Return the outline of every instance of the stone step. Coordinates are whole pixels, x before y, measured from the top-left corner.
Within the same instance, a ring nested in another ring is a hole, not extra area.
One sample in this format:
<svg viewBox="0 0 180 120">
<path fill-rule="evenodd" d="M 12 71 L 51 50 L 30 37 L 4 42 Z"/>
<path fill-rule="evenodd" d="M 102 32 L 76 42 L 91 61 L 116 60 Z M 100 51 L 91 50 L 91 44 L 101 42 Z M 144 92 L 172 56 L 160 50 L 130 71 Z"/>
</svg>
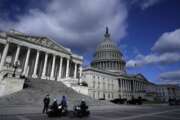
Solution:
<svg viewBox="0 0 180 120">
<path fill-rule="evenodd" d="M 51 100 L 52 102 L 54 98 L 58 99 L 60 101 L 62 96 L 65 95 L 67 98 L 68 103 L 71 107 L 79 103 L 81 99 L 85 99 L 87 103 L 88 104 L 92 106 L 103 105 L 111 104 L 110 102 L 106 101 L 104 101 L 96 100 L 88 96 L 83 95 L 78 93 L 71 88 L 68 87 L 61 82 L 59 81 L 42 80 L 40 79 L 31 79 L 26 82 L 26 84 L 29 86 L 18 92 L 0 98 L 0 106 L 2 105 L 6 106 L 7 105 L 34 105 L 34 106 L 38 105 L 42 105 L 43 102 L 42 101 L 45 96 L 45 95 L 49 94 L 51 98 Z"/>
</svg>

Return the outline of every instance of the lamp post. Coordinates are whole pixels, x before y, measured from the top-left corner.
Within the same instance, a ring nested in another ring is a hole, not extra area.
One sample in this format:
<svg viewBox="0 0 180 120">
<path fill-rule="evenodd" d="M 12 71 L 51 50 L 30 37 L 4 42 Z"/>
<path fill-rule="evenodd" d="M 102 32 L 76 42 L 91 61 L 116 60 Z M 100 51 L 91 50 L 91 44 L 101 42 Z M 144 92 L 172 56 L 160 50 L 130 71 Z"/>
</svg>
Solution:
<svg viewBox="0 0 180 120">
<path fill-rule="evenodd" d="M 17 60 L 13 66 L 14 70 L 14 71 L 12 76 L 15 77 L 16 69 L 17 69 L 19 64 L 18 65 L 18 61 Z"/>
</svg>

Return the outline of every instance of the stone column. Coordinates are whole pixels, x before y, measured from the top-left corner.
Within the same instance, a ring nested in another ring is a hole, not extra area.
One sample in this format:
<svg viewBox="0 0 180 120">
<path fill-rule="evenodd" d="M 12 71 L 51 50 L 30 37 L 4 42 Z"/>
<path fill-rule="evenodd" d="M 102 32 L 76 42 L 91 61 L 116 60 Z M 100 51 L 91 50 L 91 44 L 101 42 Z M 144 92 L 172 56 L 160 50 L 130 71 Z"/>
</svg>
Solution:
<svg viewBox="0 0 180 120">
<path fill-rule="evenodd" d="M 133 96 L 135 96 L 135 81 L 133 79 L 133 85 L 132 83 L 133 87 L 132 85 L 133 89 Z"/>
<path fill-rule="evenodd" d="M 48 53 L 46 53 L 45 56 L 44 67 L 43 68 L 42 77 L 40 78 L 45 79 L 46 79 L 46 69 L 47 65 Z"/>
<path fill-rule="evenodd" d="M 80 70 L 79 74 L 80 73 L 79 75 L 81 79 L 82 73 L 82 67 L 81 64 L 79 70 Z"/>
<path fill-rule="evenodd" d="M 27 70 L 28 66 L 30 53 L 31 49 L 29 47 L 27 53 L 25 63 L 23 74 L 24 75 L 26 75 Z"/>
<path fill-rule="evenodd" d="M 135 88 L 136 94 L 138 90 L 137 81 L 135 81 Z"/>
<path fill-rule="evenodd" d="M 39 59 L 39 55 L 40 53 L 38 49 L 37 51 L 35 63 L 34 71 L 32 76 L 33 78 L 37 78 L 37 70 Z"/>
<path fill-rule="evenodd" d="M 143 86 L 143 82 L 141 82 L 141 93 L 143 97 L 144 91 Z"/>
<path fill-rule="evenodd" d="M 130 81 L 126 80 L 127 91 L 129 91 L 129 82 Z"/>
<path fill-rule="evenodd" d="M 134 79 L 134 93 L 136 93 L 136 81 Z"/>
<path fill-rule="evenodd" d="M 123 96 L 125 97 L 126 90 L 125 89 L 125 80 L 123 78 Z"/>
<path fill-rule="evenodd" d="M 127 80 L 124 80 L 125 88 L 126 94 L 127 92 Z"/>
<path fill-rule="evenodd" d="M 53 59 L 51 72 L 50 78 L 51 80 L 55 80 L 54 76 L 55 64 L 56 57 L 57 56 L 53 55 Z"/>
<path fill-rule="evenodd" d="M 125 80 L 123 78 L 123 90 L 125 94 Z"/>
<path fill-rule="evenodd" d="M 140 94 L 139 89 L 140 91 L 140 85 L 138 80 L 137 85 L 138 96 L 138 98 Z"/>
<path fill-rule="evenodd" d="M 78 78 L 77 77 L 77 64 L 75 62 L 74 74 L 74 79 Z"/>
<path fill-rule="evenodd" d="M 127 80 L 127 90 L 129 93 L 129 80 Z"/>
<path fill-rule="evenodd" d="M 60 58 L 60 62 L 59 69 L 58 80 L 56 81 L 60 81 L 61 77 L 62 69 L 63 58 L 61 56 Z"/>
<path fill-rule="evenodd" d="M 123 98 L 123 90 L 122 92 L 123 88 L 121 87 L 123 87 L 122 83 L 123 85 L 122 80 L 123 79 L 120 79 L 121 89 L 121 98 Z"/>
<path fill-rule="evenodd" d="M 66 78 L 69 78 L 69 59 L 67 58 L 66 71 Z"/>
<path fill-rule="evenodd" d="M 2 70 L 2 68 L 4 65 L 8 51 L 9 47 L 9 43 L 8 42 L 5 46 L 4 51 L 3 49 L 3 53 L 1 59 L 0 66 L 0 70 Z"/>
<path fill-rule="evenodd" d="M 129 79 L 129 92 L 131 92 L 131 81 Z"/>
<path fill-rule="evenodd" d="M 79 80 L 80 84 L 82 81 L 81 77 L 82 75 L 82 66 L 80 64 L 79 69 L 79 78 L 80 82 Z"/>
<path fill-rule="evenodd" d="M 138 93 L 139 95 L 140 87 L 140 83 L 139 80 L 137 84 L 138 86 Z"/>
<path fill-rule="evenodd" d="M 138 81 L 136 81 L 136 90 L 138 94 L 138 88 L 139 90 L 138 85 Z"/>
<path fill-rule="evenodd" d="M 104 62 L 101 63 L 103 63 L 102 66 L 103 64 L 102 69 L 104 69 Z"/>
<path fill-rule="evenodd" d="M 20 51 L 20 47 L 21 46 L 17 45 L 16 55 L 15 56 L 14 63 L 15 65 L 18 60 L 19 55 Z"/>
<path fill-rule="evenodd" d="M 142 82 L 142 89 L 144 92 L 144 82 Z"/>
</svg>

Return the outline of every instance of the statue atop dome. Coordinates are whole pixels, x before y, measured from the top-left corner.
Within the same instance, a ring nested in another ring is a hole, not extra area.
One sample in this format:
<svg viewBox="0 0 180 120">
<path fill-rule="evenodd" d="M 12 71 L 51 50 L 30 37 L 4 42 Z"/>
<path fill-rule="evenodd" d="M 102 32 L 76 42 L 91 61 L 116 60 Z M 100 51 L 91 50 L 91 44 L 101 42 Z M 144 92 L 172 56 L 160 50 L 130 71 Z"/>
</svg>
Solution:
<svg viewBox="0 0 180 120">
<path fill-rule="evenodd" d="M 106 38 L 110 37 L 109 31 L 108 27 L 106 27 L 106 31 L 104 35 Z"/>
</svg>

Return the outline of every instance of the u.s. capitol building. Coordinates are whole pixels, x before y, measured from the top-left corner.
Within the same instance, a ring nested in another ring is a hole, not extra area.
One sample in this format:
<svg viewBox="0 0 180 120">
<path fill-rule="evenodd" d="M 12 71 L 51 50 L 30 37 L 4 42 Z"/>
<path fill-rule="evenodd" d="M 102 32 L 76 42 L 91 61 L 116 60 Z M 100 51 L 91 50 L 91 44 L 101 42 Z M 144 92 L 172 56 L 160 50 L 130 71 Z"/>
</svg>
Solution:
<svg viewBox="0 0 180 120">
<path fill-rule="evenodd" d="M 123 58 L 123 54 L 122 53 L 116 45 L 111 38 L 107 27 L 104 35 L 104 39 L 102 40 L 101 41 L 99 45 L 97 45 L 96 51 L 93 57 L 94 57 L 89 67 L 83 69 L 82 78 L 82 82 L 83 80 L 86 84 L 87 82 L 88 90 L 86 94 L 96 99 L 103 99 L 110 100 L 118 98 L 125 99 L 129 100 L 129 99 L 141 97 L 141 98 L 154 99 L 150 97 L 148 97 L 155 93 L 156 95 L 153 97 L 157 97 L 162 100 L 166 102 L 169 97 L 175 97 L 176 95 L 176 90 L 175 86 L 171 85 L 158 85 L 151 83 L 141 74 L 128 74 L 126 71 L 126 62 Z"/>
<path fill-rule="evenodd" d="M 164 85 L 162 86 L 151 83 L 141 74 L 137 74 L 131 75 L 126 72 L 126 63 L 121 52 L 116 45 L 111 39 L 108 29 L 107 27 L 104 36 L 104 40 L 98 45 L 92 61 L 90 67 L 82 69 L 83 57 L 75 54 L 68 48 L 64 47 L 58 43 L 47 37 L 37 36 L 28 35 L 23 33 L 17 32 L 13 30 L 9 32 L 0 32 L 0 96 L 7 95 L 18 91 L 23 89 L 24 82 L 26 78 L 34 80 L 39 79 L 56 81 L 60 81 L 69 87 L 73 88 L 74 90 L 83 94 L 91 96 L 92 98 L 110 100 L 114 99 L 119 98 L 131 99 L 132 97 L 136 98 L 139 97 L 151 99 L 151 96 L 158 97 L 161 99 L 166 100 L 170 97 L 174 97 L 177 96 L 177 91 L 175 86 L 169 85 Z M 147 95 L 150 94 L 150 97 Z"/>
</svg>

